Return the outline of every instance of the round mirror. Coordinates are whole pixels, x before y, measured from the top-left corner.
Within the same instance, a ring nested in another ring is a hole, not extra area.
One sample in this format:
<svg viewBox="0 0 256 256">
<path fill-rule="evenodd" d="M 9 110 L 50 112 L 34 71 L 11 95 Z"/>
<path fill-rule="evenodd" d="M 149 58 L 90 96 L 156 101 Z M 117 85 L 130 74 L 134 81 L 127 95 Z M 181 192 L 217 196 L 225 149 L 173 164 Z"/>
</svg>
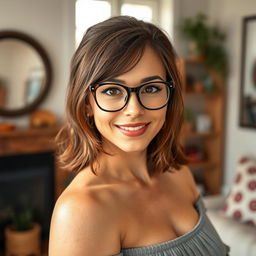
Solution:
<svg viewBox="0 0 256 256">
<path fill-rule="evenodd" d="M 5 116 L 16 116 L 31 112 L 38 107 L 47 94 L 49 90 L 52 78 L 52 71 L 49 59 L 45 51 L 37 41 L 26 34 L 14 31 L 2 31 L 0 34 L 0 115 Z"/>
</svg>

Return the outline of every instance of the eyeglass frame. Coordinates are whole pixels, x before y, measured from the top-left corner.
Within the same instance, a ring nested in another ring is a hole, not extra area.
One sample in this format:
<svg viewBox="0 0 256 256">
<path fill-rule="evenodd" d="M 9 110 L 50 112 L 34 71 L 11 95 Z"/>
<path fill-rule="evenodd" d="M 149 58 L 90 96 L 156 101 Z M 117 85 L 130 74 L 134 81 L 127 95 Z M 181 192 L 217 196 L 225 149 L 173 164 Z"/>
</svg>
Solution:
<svg viewBox="0 0 256 256">
<path fill-rule="evenodd" d="M 167 105 L 168 105 L 170 99 L 173 91 L 175 87 L 175 83 L 174 85 L 173 81 L 167 82 L 169 81 L 152 81 L 141 84 L 140 86 L 134 87 L 129 87 L 122 84 L 111 82 L 106 82 L 93 84 L 89 85 L 89 91 L 92 93 L 96 103 L 98 107 L 102 110 L 106 112 L 117 112 L 122 110 L 128 103 L 132 92 L 135 92 L 137 99 L 140 105 L 144 108 L 148 110 L 158 110 L 163 108 Z M 101 107 L 98 102 L 97 99 L 96 94 L 96 90 L 102 85 L 116 85 L 120 86 L 126 90 L 127 94 L 127 99 L 123 107 L 117 110 L 107 110 Z M 140 99 L 139 94 L 140 89 L 144 86 L 150 84 L 154 83 L 155 82 L 165 84 L 166 84 L 168 89 L 169 89 L 168 97 L 165 104 L 162 106 L 158 108 L 148 108 L 143 105 Z"/>
</svg>

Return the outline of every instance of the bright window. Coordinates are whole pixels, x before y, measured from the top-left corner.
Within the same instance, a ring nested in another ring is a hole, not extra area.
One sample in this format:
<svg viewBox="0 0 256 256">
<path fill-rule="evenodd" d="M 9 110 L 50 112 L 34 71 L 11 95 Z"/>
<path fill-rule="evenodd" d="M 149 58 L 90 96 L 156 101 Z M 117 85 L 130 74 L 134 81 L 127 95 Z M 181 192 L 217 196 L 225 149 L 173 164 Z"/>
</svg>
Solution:
<svg viewBox="0 0 256 256">
<path fill-rule="evenodd" d="M 76 46 L 78 46 L 86 30 L 91 26 L 97 23 L 107 19 L 114 15 L 125 15 L 132 16 L 138 19 L 149 22 L 156 23 L 158 22 L 158 16 L 159 0 L 76 0 Z"/>
<path fill-rule="evenodd" d="M 121 7 L 121 15 L 127 15 L 132 16 L 140 20 L 149 21 L 147 22 L 152 22 L 153 18 L 153 11 L 151 7 L 146 5 L 134 4 L 123 3 Z"/>
<path fill-rule="evenodd" d="M 111 17 L 111 5 L 108 1 L 94 0 L 77 0 L 76 3 L 76 47 L 79 44 L 86 30 L 91 26 L 97 23 L 107 19 Z"/>
</svg>

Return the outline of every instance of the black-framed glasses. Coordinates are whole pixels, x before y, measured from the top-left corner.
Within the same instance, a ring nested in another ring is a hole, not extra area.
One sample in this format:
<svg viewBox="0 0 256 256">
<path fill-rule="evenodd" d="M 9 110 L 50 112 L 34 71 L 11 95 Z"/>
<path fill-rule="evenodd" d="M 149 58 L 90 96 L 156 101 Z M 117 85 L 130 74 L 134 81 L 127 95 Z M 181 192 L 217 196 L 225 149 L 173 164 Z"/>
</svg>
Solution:
<svg viewBox="0 0 256 256">
<path fill-rule="evenodd" d="M 109 112 L 114 112 L 122 110 L 127 104 L 130 98 L 131 92 L 135 92 L 137 97 L 138 102 L 146 109 L 151 110 L 157 110 L 162 108 L 167 105 L 173 90 L 175 86 L 172 82 L 158 81 L 144 83 L 137 87 L 131 88 L 118 83 L 106 82 L 88 86 L 91 92 L 92 92 L 97 105 L 101 110 Z"/>
</svg>

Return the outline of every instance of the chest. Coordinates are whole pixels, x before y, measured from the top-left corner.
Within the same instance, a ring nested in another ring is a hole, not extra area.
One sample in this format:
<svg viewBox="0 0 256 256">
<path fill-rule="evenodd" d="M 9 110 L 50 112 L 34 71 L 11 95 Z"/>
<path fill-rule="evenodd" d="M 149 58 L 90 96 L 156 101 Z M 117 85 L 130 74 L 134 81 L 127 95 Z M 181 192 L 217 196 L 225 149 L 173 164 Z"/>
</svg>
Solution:
<svg viewBox="0 0 256 256">
<path fill-rule="evenodd" d="M 137 247 L 145 246 L 172 240 L 191 231 L 196 225 L 199 219 L 199 215 L 193 204 L 192 200 L 185 194 L 178 194 L 170 196 L 167 194 L 156 194 L 156 195 L 147 197 L 139 196 L 133 196 L 133 198 L 125 203 L 124 212 L 122 213 L 124 216 L 123 220 L 124 234 L 122 241 L 122 248 Z"/>
</svg>

